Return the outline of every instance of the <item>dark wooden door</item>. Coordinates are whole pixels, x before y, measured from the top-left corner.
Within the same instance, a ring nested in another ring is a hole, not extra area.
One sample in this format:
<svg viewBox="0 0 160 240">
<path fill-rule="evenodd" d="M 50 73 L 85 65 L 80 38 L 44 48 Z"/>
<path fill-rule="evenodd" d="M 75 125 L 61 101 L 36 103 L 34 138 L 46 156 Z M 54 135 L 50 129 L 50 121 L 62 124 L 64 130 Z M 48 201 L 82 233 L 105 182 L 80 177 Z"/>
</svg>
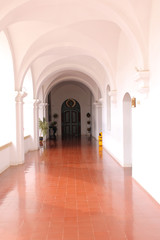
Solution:
<svg viewBox="0 0 160 240">
<path fill-rule="evenodd" d="M 80 118 L 80 106 L 78 102 L 76 100 L 72 99 L 67 99 L 62 105 L 62 137 L 77 137 L 81 135 Z"/>
</svg>

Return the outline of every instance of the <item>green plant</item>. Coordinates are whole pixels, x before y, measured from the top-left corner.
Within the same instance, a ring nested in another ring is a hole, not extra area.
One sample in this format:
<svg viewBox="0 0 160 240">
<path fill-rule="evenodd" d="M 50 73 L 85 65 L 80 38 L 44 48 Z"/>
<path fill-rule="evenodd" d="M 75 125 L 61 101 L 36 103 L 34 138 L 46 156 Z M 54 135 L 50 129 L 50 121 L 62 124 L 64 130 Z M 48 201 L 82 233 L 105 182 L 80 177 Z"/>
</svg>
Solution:
<svg viewBox="0 0 160 240">
<path fill-rule="evenodd" d="M 48 129 L 49 128 L 48 123 L 45 118 L 43 118 L 43 122 L 40 118 L 39 121 L 39 128 L 41 132 L 41 136 L 44 136 L 42 137 L 46 136 Z"/>
</svg>

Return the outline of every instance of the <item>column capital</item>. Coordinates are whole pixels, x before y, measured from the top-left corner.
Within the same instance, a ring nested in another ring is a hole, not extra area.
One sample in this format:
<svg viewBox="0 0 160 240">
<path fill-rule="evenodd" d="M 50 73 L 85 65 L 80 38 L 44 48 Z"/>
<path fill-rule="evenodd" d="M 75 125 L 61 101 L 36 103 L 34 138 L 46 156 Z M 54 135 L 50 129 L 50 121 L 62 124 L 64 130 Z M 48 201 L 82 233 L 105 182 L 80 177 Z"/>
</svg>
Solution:
<svg viewBox="0 0 160 240">
<path fill-rule="evenodd" d="M 15 91 L 15 101 L 17 102 L 21 102 L 22 103 L 23 102 L 23 98 L 27 96 L 27 93 L 23 91 Z"/>
<path fill-rule="evenodd" d="M 100 98 L 93 103 L 96 107 L 102 107 L 103 102 L 103 98 Z"/>
<path fill-rule="evenodd" d="M 44 108 L 49 105 L 48 104 L 48 103 L 40 102 L 39 106 L 40 108 Z"/>
<path fill-rule="evenodd" d="M 102 107 L 102 103 L 101 103 L 97 101 L 93 103 L 97 108 L 100 107 L 98 108 Z"/>
<path fill-rule="evenodd" d="M 33 101 L 32 102 L 34 107 L 38 107 L 41 102 L 39 99 L 33 99 Z"/>
</svg>

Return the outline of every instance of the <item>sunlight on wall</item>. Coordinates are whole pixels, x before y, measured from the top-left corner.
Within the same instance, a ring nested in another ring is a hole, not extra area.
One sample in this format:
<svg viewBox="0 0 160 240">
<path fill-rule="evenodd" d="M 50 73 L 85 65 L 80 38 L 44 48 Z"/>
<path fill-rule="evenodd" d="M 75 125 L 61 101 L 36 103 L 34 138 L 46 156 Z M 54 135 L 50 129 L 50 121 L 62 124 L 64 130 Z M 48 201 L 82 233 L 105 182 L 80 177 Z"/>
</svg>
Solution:
<svg viewBox="0 0 160 240">
<path fill-rule="evenodd" d="M 156 184 L 160 182 L 160 176 L 159 172 L 160 166 L 160 150 L 159 152 L 160 146 L 159 142 L 160 128 L 160 111 L 158 111 L 160 98 L 158 88 L 157 92 L 150 93 L 150 99 L 142 99 L 139 105 L 135 108 L 133 122 L 134 120 L 133 137 L 133 155 L 134 159 L 133 160 L 134 164 L 133 173 L 133 177 L 157 200 L 160 204 L 160 193 L 159 188 Z"/>
<path fill-rule="evenodd" d="M 3 32 L 1 32 L 0 35 L 0 80 L 1 84 L 0 91 L 0 109 L 1 113 L 0 124 L 0 146 L 6 144 L 7 142 L 11 142 L 15 133 L 15 114 L 14 93 L 14 74 L 12 57 L 10 49 L 7 38 Z"/>
<path fill-rule="evenodd" d="M 24 90 L 27 94 L 27 95 L 24 99 L 23 111 L 24 123 L 24 136 L 31 135 L 32 135 L 33 131 L 33 92 L 32 75 L 30 70 L 29 70 L 26 75 L 23 84 L 23 92 Z"/>
</svg>

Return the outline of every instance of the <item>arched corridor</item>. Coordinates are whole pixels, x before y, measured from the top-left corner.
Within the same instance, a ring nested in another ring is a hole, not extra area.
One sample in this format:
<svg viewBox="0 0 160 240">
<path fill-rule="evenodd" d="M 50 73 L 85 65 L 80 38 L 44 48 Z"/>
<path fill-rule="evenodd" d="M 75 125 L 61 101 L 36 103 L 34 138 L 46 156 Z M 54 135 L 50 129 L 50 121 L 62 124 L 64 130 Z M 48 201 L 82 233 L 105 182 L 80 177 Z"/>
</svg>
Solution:
<svg viewBox="0 0 160 240">
<path fill-rule="evenodd" d="M 58 140 L 55 145 L 54 140 L 48 141 L 45 148 L 32 152 L 27 153 L 25 164 L 15 167 L 10 168 L 0 175 L 1 188 L 0 191 L 0 233 L 4 240 L 125 240 L 129 240 L 133 239 L 138 240 L 159 240 L 160 232 L 160 210 L 159 205 L 131 178 L 131 168 L 123 168 L 105 151 L 100 155 L 96 140 L 88 141 L 87 136 L 80 139 L 72 139 L 64 141 Z"/>
<path fill-rule="evenodd" d="M 160 96 L 160 0 L 21 0 L 0 0 L 0 140 L 0 206 L 2 221 L 0 216 L 0 237 L 4 236 L 13 240 L 37 240 L 47 240 L 51 238 L 53 224 L 58 228 L 59 213 L 61 222 L 64 217 L 64 212 L 78 214 L 67 221 L 72 221 L 74 232 L 72 237 L 64 228 L 59 231 L 63 236 L 55 240 L 77 240 L 94 240 L 98 239 L 117 240 L 140 240 L 145 239 L 160 240 L 160 235 L 157 226 L 159 222 L 160 186 L 160 112 L 159 108 Z M 86 225 L 88 236 L 81 237 L 81 230 L 80 223 Z M 53 201 L 61 194 L 66 200 L 58 203 Z M 85 197 L 83 205 L 79 211 L 77 202 L 81 202 L 80 197 Z M 68 211 L 66 206 L 73 203 L 74 211 Z M 98 139 L 102 136 L 102 146 L 98 147 Z M 70 203 L 69 194 L 77 199 Z M 63 221 L 62 226 L 66 228 L 68 223 Z M 75 191 L 76 184 L 82 191 Z M 68 142 L 60 141 L 67 136 Z M 45 146 L 47 140 L 47 146 L 44 150 L 41 146 Z M 8 230 L 10 225 L 12 238 Z M 73 140 L 72 145 L 69 140 Z"/>
</svg>

